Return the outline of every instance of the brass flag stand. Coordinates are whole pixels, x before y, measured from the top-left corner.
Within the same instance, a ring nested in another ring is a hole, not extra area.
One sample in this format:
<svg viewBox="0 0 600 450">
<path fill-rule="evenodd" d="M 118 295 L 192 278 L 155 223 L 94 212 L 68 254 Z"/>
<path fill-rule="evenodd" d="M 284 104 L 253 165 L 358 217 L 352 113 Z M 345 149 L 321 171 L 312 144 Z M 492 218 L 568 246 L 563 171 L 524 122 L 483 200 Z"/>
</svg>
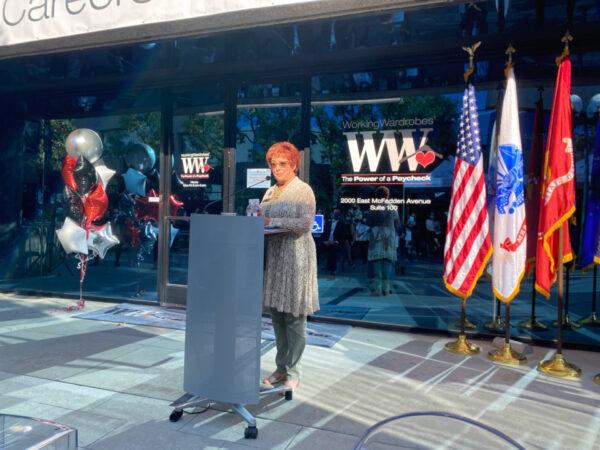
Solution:
<svg viewBox="0 0 600 450">
<path fill-rule="evenodd" d="M 516 365 L 525 364 L 527 361 L 526 357 L 520 353 L 513 350 L 510 344 L 510 302 L 505 302 L 505 340 L 502 348 L 493 350 L 488 353 L 488 359 L 496 363 L 510 365 Z"/>
<path fill-rule="evenodd" d="M 461 306 L 460 333 L 456 341 L 450 342 L 445 345 L 445 350 L 452 353 L 467 355 L 469 356 L 478 354 L 480 352 L 480 348 L 476 344 L 471 343 L 467 340 L 465 332 L 466 311 L 466 297 L 461 300 Z"/>
</svg>

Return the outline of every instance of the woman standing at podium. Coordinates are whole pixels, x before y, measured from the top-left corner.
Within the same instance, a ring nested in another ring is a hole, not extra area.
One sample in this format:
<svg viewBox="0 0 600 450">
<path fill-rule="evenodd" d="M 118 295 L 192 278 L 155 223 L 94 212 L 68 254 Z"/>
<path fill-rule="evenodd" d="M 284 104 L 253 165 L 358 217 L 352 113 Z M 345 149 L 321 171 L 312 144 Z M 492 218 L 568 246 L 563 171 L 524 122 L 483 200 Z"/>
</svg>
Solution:
<svg viewBox="0 0 600 450">
<path fill-rule="evenodd" d="M 271 146 L 266 155 L 266 159 L 277 183 L 267 190 L 260 205 L 266 227 L 286 229 L 288 231 L 266 236 L 266 255 L 264 279 L 264 308 L 271 314 L 277 349 L 275 371 L 263 381 L 267 384 L 282 383 L 295 389 L 299 386 L 299 367 L 306 340 L 306 317 L 319 309 L 317 281 L 317 268 L 315 243 L 311 233 L 315 212 L 315 198 L 311 187 L 297 177 L 300 160 L 300 153 L 294 145 L 288 142 L 279 142 Z"/>
</svg>

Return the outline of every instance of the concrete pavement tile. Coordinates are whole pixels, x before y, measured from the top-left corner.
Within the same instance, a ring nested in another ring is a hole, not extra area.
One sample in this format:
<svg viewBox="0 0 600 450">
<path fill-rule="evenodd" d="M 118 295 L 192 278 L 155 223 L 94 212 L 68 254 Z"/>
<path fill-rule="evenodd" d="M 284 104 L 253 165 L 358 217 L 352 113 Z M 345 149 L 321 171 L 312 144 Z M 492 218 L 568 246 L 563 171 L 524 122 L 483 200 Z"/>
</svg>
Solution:
<svg viewBox="0 0 600 450">
<path fill-rule="evenodd" d="M 67 413 L 57 418 L 56 421 L 60 423 L 77 429 L 79 445 L 86 447 L 120 426 L 122 425 L 123 421 L 109 416 L 78 410 Z"/>
<path fill-rule="evenodd" d="M 65 379 L 64 382 L 116 392 L 121 392 L 140 384 L 148 381 L 158 376 L 157 374 L 150 371 L 145 371 L 142 369 L 132 368 L 125 366 L 120 366 L 112 363 L 108 366 L 104 364 L 96 368 L 89 369 L 84 372 Z"/>
<path fill-rule="evenodd" d="M 109 391 L 63 382 L 56 382 L 52 381 L 39 385 L 13 390 L 10 395 L 18 398 L 29 399 L 45 403 L 45 404 L 57 406 L 73 410 L 77 410 L 107 397 L 113 394 Z"/>
<path fill-rule="evenodd" d="M 148 346 L 143 345 L 131 352 L 123 356 L 115 357 L 113 363 L 116 365 L 124 365 L 133 368 L 138 368 L 143 370 L 152 369 L 179 369 L 183 368 L 184 358 L 184 353 L 183 348 L 175 350 L 167 349 L 162 347 Z"/>
<path fill-rule="evenodd" d="M 210 410 L 208 412 L 199 415 L 181 428 L 181 432 L 196 434 L 206 437 L 233 443 L 243 444 L 247 446 L 258 448 L 281 449 L 286 449 L 293 438 L 300 430 L 301 426 L 287 423 L 256 418 L 258 431 L 258 440 L 244 439 L 244 431 L 248 424 L 238 415 L 231 413 L 225 413 L 220 411 Z"/>
<path fill-rule="evenodd" d="M 25 400 L 12 397 L 2 396 L 0 399 L 0 414 L 9 414 L 36 418 L 57 421 L 58 418 L 73 411 L 73 410 L 52 405 L 42 403 L 31 400 Z"/>
<path fill-rule="evenodd" d="M 312 450 L 316 449 L 339 450 L 353 450 L 358 441 L 358 437 L 343 434 L 335 433 L 314 428 L 302 428 L 298 434 L 293 439 L 287 448 L 297 450 Z"/>
<path fill-rule="evenodd" d="M 154 420 L 166 419 L 173 409 L 168 401 L 119 393 L 89 405 L 81 409 L 83 411 L 88 411 L 128 421 L 143 422 Z"/>
<path fill-rule="evenodd" d="M 209 449 L 248 449 L 245 445 L 214 439 L 196 434 L 183 433 L 169 426 L 169 424 L 164 422 L 149 421 L 144 423 L 132 424 L 125 424 L 107 435 L 88 445 L 89 450 L 147 450 L 151 449 L 164 450 L 187 450 L 196 448 Z"/>
<path fill-rule="evenodd" d="M 48 380 L 45 380 L 25 375 L 17 375 L 4 372 L 0 372 L 0 395 L 11 394 L 16 391 L 26 390 L 38 386 L 46 384 Z"/>
<path fill-rule="evenodd" d="M 45 369 L 71 361 L 86 358 L 104 351 L 140 341 L 148 336 L 140 332 L 136 335 L 119 335 L 109 331 L 98 331 L 79 335 L 53 337 L 49 335 L 47 339 L 39 341 L 34 341 L 0 347 L 0 359 L 5 367 L 10 367 L 12 372 L 25 374 Z"/>
<path fill-rule="evenodd" d="M 179 369 L 173 370 L 163 370 L 156 376 L 147 381 L 137 384 L 127 388 L 123 392 L 130 394 L 155 398 L 164 400 L 173 401 L 185 394 L 183 390 L 183 370 Z"/>
</svg>

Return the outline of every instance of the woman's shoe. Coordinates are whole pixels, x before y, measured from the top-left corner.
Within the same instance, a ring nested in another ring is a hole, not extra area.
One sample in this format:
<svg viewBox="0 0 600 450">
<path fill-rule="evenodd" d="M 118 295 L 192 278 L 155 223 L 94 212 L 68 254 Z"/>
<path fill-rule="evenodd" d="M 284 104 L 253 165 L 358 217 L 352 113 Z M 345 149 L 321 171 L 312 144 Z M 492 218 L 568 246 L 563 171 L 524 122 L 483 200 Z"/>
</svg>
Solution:
<svg viewBox="0 0 600 450">
<path fill-rule="evenodd" d="M 290 379 L 292 380 L 288 380 L 284 381 L 283 386 L 290 387 L 291 387 L 291 391 L 294 392 L 298 390 L 299 389 L 300 381 L 296 379 Z M 279 392 L 278 395 L 283 396 L 285 395 L 285 392 Z"/>
<path fill-rule="evenodd" d="M 276 371 L 274 371 L 274 372 L 263 380 L 263 384 L 270 385 L 276 384 L 278 383 L 285 382 L 287 379 L 286 374 Z"/>
</svg>

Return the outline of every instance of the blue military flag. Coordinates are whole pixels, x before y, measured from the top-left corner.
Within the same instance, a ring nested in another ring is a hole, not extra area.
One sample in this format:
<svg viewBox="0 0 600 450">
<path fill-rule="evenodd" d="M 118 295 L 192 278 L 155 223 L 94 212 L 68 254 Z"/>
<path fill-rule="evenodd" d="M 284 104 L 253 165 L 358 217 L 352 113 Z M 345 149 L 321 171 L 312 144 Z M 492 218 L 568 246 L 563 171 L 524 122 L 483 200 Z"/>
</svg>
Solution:
<svg viewBox="0 0 600 450">
<path fill-rule="evenodd" d="M 600 264 L 600 116 L 597 122 L 591 175 L 590 180 L 590 187 L 588 194 L 586 213 L 584 225 L 581 260 L 581 264 L 584 268 L 588 268 L 594 264 Z"/>
</svg>

